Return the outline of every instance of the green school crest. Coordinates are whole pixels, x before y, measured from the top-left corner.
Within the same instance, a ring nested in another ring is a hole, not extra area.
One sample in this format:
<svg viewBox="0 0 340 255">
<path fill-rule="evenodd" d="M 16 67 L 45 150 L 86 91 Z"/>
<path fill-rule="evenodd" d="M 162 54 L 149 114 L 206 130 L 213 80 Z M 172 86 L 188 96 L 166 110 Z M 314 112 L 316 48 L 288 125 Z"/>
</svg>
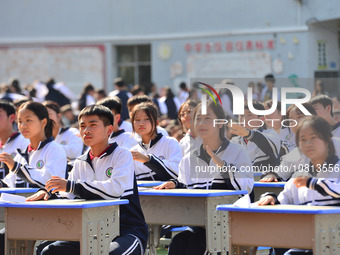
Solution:
<svg viewBox="0 0 340 255">
<path fill-rule="evenodd" d="M 41 169 L 44 165 L 44 164 L 43 160 L 39 160 L 36 165 L 38 169 Z"/>
<path fill-rule="evenodd" d="M 111 177 L 113 168 L 111 167 L 109 167 L 106 171 L 106 175 L 107 177 Z"/>
</svg>

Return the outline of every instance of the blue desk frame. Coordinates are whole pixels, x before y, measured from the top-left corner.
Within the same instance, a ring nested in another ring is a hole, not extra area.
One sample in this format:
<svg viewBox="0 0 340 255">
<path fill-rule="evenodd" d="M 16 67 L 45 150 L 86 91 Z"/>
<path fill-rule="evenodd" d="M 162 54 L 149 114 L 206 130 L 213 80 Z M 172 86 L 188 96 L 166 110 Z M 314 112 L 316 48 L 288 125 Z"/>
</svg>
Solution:
<svg viewBox="0 0 340 255">
<path fill-rule="evenodd" d="M 158 186 L 164 183 L 163 181 L 137 181 L 137 186 L 140 187 L 153 187 Z"/>
</svg>

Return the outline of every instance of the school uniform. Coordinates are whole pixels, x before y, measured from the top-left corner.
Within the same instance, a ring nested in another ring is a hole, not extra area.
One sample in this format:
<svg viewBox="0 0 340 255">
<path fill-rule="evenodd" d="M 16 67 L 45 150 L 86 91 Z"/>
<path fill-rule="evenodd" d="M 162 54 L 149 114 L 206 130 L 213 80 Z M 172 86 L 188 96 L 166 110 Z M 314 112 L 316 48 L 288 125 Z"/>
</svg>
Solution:
<svg viewBox="0 0 340 255">
<path fill-rule="evenodd" d="M 145 155 L 150 156 L 150 161 L 143 163 L 138 161 L 134 161 L 135 172 L 137 180 L 153 180 L 166 181 L 170 179 L 178 177 L 178 167 L 180 162 L 182 158 L 182 153 L 178 141 L 174 138 L 170 137 L 166 137 L 159 133 L 154 140 L 150 140 L 149 144 L 144 144 L 140 142 L 130 150 L 133 151 L 137 151 Z"/>
<path fill-rule="evenodd" d="M 281 142 L 281 146 L 279 156 L 280 158 L 284 155 L 288 154 L 291 151 L 296 147 L 295 136 L 295 135 L 292 130 L 288 127 L 283 127 L 280 129 L 279 136 Z"/>
<path fill-rule="evenodd" d="M 17 132 L 15 132 L 12 136 L 8 138 L 6 142 L 3 145 L 0 141 L 0 153 L 6 152 L 6 153 L 10 154 L 13 158 L 15 157 L 17 153 L 16 149 L 24 150 L 28 146 L 29 142 L 29 139 L 24 138 L 21 133 Z M 0 180 L 1 180 L 8 174 L 9 170 L 6 164 L 2 162 L 0 162 Z"/>
<path fill-rule="evenodd" d="M 177 187 L 193 189 L 216 189 L 239 190 L 247 190 L 249 194 L 252 191 L 254 182 L 250 158 L 243 147 L 237 144 L 229 142 L 226 138 L 215 153 L 220 159 L 224 161 L 224 167 L 221 172 L 219 172 L 217 166 L 203 147 L 203 144 L 191 154 L 193 155 L 187 154 L 180 163 L 178 180 L 174 180 Z"/>
<path fill-rule="evenodd" d="M 124 128 L 116 132 L 114 132 L 110 135 L 109 140 L 109 142 L 110 144 L 115 142 L 120 146 L 125 148 L 130 149 L 136 145 L 138 144 L 133 135 L 129 132 L 125 132 Z"/>
<path fill-rule="evenodd" d="M 65 178 L 67 161 L 65 152 L 61 145 L 54 141 L 51 136 L 44 141 L 40 142 L 36 150 L 33 150 L 29 144 L 25 150 L 17 149 L 17 154 L 14 159 L 15 163 L 13 168 L 7 176 L 2 180 L 0 180 L 2 187 L 37 187 L 44 188 L 47 181 L 53 176 L 57 176 Z"/>
<path fill-rule="evenodd" d="M 183 157 L 184 156 L 188 153 L 192 152 L 199 148 L 199 147 L 202 143 L 202 139 L 200 137 L 196 137 L 194 138 L 190 133 L 190 131 L 188 131 L 185 135 L 180 141 L 179 144 L 181 148 L 182 152 Z"/>
<path fill-rule="evenodd" d="M 221 172 L 217 171 L 216 165 L 211 158 L 208 153 L 204 150 L 202 145 L 195 151 L 191 154 L 186 154 L 180 164 L 179 180 L 172 180 L 175 184 L 177 188 L 202 189 L 215 189 L 238 190 L 247 190 L 249 194 L 252 192 L 254 183 L 253 174 L 251 168 L 251 161 L 249 156 L 243 147 L 238 144 L 232 143 L 226 139 L 225 139 L 222 144 L 215 153 L 224 163 L 225 170 Z M 172 241 L 169 248 L 169 255 L 188 254 L 184 252 L 190 250 L 190 254 L 205 254 L 206 251 L 205 238 L 206 240 L 205 229 L 200 227 L 191 227 L 190 230 L 183 231 L 175 236 Z M 211 171 L 204 171 L 209 169 Z"/>
<path fill-rule="evenodd" d="M 251 159 L 251 162 L 254 167 L 254 171 L 258 172 L 261 171 L 265 171 L 267 167 L 279 166 L 279 153 L 281 145 L 280 139 L 278 135 L 274 130 L 270 129 L 265 130 L 261 128 L 257 130 L 250 130 L 250 134 L 246 137 L 235 137 L 230 141 L 240 144 L 245 148 Z"/>
<path fill-rule="evenodd" d="M 60 192 L 60 196 L 71 198 L 80 198 L 88 200 L 117 199 L 129 199 L 129 204 L 120 206 L 120 236 L 114 239 L 110 246 L 110 255 L 115 254 L 144 254 L 148 236 L 148 230 L 140 204 L 139 199 L 136 181 L 133 169 L 133 160 L 130 151 L 125 148 L 119 147 L 116 142 L 109 145 L 105 152 L 98 157 L 93 157 L 89 151 L 77 159 L 72 170 L 69 175 L 66 192 Z M 71 254 L 79 254 L 80 250 L 79 242 L 58 241 L 50 245 L 43 250 L 42 254 L 62 254 L 66 255 Z"/>
<path fill-rule="evenodd" d="M 132 133 L 133 131 L 132 125 L 131 122 L 125 121 L 120 120 L 118 124 L 119 125 L 119 129 L 126 130 L 124 131 Z"/>
<path fill-rule="evenodd" d="M 332 128 L 332 133 L 334 137 L 336 137 L 340 138 L 340 122 L 336 123 Z"/>
<path fill-rule="evenodd" d="M 67 127 L 65 128 L 60 128 L 58 134 L 55 138 L 55 141 L 60 144 L 61 144 L 66 154 L 67 158 L 67 160 L 71 162 L 73 161 L 82 154 L 83 147 L 83 143 L 80 137 L 79 129 Z"/>
</svg>

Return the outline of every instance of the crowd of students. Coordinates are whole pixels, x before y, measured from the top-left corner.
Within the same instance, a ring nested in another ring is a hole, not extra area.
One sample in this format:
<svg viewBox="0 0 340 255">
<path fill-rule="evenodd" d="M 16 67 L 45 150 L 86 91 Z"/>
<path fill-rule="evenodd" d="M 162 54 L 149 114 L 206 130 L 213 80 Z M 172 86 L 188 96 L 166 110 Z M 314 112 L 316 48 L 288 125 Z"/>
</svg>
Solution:
<svg viewBox="0 0 340 255">
<path fill-rule="evenodd" d="M 159 101 L 145 95 L 130 95 L 121 79 L 115 80 L 117 91 L 87 106 L 86 100 L 77 117 L 78 128 L 63 126 L 62 112 L 58 103 L 49 100 L 41 103 L 29 99 L 16 101 L 12 104 L 9 100 L 0 100 L 0 187 L 40 187 L 37 193 L 27 199 L 31 201 L 54 198 L 82 198 L 87 200 L 124 198 L 129 200 L 130 204 L 121 206 L 120 221 L 120 236 L 115 238 L 110 245 L 110 254 L 144 254 L 146 247 L 148 231 L 140 204 L 136 180 L 146 180 L 165 181 L 155 189 L 171 189 L 175 188 L 206 189 L 246 190 L 253 200 L 253 171 L 262 172 L 261 182 L 287 181 L 283 192 L 278 197 L 271 193 L 263 194 L 258 205 L 276 204 L 321 205 L 339 205 L 340 199 L 340 148 L 340 124 L 333 119 L 333 101 L 328 95 L 315 95 L 308 103 L 302 104 L 312 115 L 307 117 L 295 104 L 289 107 L 286 116 L 282 116 L 279 107 L 269 116 L 256 115 L 249 110 L 249 106 L 245 103 L 244 114 L 237 119 L 238 124 L 216 124 L 214 120 L 227 118 L 225 108 L 209 100 L 206 106 L 206 114 L 202 114 L 202 103 L 189 98 L 177 108 L 176 102 L 166 99 Z M 206 254 L 205 228 L 192 227 L 173 238 L 169 247 L 169 254 Z M 45 242 L 38 247 L 38 254 L 80 254 L 79 243 L 61 241 Z M 182 135 L 160 126 L 162 121 L 171 122 L 170 118 L 160 116 L 160 107 L 156 103 L 163 103 L 169 107 L 168 112 L 178 108 L 175 113 Z M 298 123 L 294 128 L 282 127 L 269 120 L 274 118 L 285 119 L 291 123 Z M 261 102 L 254 100 L 251 105 L 258 110 L 271 109 L 272 101 Z M 304 254 L 312 252 L 276 249 L 276 254 Z M 0 247 L 4 247 L 4 228 L 0 233 Z M 259 127 L 254 127 L 256 123 L 264 123 Z M 4 248 L 0 248 L 0 254 L 4 254 Z"/>
</svg>

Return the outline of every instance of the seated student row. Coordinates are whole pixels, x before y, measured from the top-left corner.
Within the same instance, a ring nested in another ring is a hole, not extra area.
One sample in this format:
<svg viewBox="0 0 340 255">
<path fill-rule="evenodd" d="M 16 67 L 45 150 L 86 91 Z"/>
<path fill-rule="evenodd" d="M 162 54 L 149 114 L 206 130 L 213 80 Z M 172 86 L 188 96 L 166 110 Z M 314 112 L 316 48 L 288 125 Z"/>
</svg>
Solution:
<svg viewBox="0 0 340 255">
<path fill-rule="evenodd" d="M 205 128 L 201 129 L 204 130 L 204 129 Z M 144 112 L 145 114 L 145 109 Z M 150 141 L 151 143 L 151 140 Z M 151 157 L 150 156 L 150 158 L 151 158 Z"/>
</svg>

